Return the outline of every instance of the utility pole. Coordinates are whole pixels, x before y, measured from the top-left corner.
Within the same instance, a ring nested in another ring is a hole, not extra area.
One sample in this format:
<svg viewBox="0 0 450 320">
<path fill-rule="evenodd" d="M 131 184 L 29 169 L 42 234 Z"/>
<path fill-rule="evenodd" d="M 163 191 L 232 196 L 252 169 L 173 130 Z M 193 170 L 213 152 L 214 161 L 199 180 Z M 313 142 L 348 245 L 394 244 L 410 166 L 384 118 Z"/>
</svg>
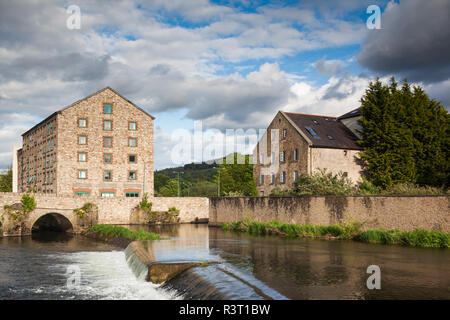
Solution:
<svg viewBox="0 0 450 320">
<path fill-rule="evenodd" d="M 173 171 L 173 173 L 177 173 L 178 175 L 178 197 L 180 197 L 181 190 L 180 185 L 180 173 L 183 174 L 185 173 L 183 172 L 179 172 Z"/>
</svg>

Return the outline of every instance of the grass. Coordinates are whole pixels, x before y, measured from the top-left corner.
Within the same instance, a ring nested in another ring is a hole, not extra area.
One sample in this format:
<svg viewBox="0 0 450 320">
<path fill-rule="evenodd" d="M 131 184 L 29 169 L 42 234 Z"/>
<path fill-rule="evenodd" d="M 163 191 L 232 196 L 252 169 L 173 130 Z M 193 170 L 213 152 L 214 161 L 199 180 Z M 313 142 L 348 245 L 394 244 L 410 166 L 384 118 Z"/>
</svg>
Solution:
<svg viewBox="0 0 450 320">
<path fill-rule="evenodd" d="M 148 232 L 141 230 L 137 231 L 133 231 L 127 228 L 119 226 L 107 225 L 101 224 L 91 226 L 90 231 L 95 232 L 100 232 L 100 235 L 110 235 L 114 237 L 122 237 L 127 239 L 136 240 L 157 240 L 162 239 L 160 235 L 154 233 Z"/>
<path fill-rule="evenodd" d="M 374 230 L 360 231 L 360 225 L 357 223 L 325 226 L 315 225 L 303 225 L 284 223 L 278 221 L 262 222 L 258 222 L 247 220 L 227 223 L 222 224 L 223 231 L 229 231 L 244 232 L 253 235 L 279 235 L 294 238 L 332 238 L 345 240 L 351 240 L 368 243 L 391 244 L 396 244 L 414 247 L 443 248 L 450 248 L 450 234 L 438 231 L 430 231 L 418 229 L 413 231 L 387 230 Z"/>
</svg>

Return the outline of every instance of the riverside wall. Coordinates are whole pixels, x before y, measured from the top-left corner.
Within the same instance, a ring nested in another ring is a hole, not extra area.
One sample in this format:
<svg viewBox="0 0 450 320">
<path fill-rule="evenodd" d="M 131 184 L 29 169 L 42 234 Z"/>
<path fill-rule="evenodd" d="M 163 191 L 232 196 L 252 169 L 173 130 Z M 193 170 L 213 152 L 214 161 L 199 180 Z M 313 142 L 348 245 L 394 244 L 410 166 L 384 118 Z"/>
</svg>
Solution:
<svg viewBox="0 0 450 320">
<path fill-rule="evenodd" d="M 276 220 L 286 223 L 328 225 L 356 221 L 362 223 L 362 230 L 373 229 L 380 229 L 389 230 L 393 229 L 406 230 L 423 229 L 450 232 L 450 196 L 303 196 L 301 197 L 237 197 L 211 198 L 209 204 L 209 224 L 215 226 L 219 226 L 224 222 L 229 222 L 243 220 L 247 218 L 259 222 L 266 222 Z"/>
</svg>

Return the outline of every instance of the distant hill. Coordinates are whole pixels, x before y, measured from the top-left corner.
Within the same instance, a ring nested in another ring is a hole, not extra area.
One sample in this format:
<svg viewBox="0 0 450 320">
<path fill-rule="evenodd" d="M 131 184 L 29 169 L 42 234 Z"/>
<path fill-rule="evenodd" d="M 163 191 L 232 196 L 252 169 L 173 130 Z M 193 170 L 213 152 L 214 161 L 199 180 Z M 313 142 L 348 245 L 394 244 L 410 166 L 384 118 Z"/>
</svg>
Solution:
<svg viewBox="0 0 450 320">
<path fill-rule="evenodd" d="M 184 196 L 217 196 L 217 184 L 215 181 L 219 166 L 214 163 L 210 164 L 204 163 L 193 163 L 182 166 L 164 169 L 155 171 L 154 176 L 154 184 L 155 194 L 158 196 L 176 196 L 178 192 L 178 172 L 180 177 L 181 195 Z"/>
</svg>

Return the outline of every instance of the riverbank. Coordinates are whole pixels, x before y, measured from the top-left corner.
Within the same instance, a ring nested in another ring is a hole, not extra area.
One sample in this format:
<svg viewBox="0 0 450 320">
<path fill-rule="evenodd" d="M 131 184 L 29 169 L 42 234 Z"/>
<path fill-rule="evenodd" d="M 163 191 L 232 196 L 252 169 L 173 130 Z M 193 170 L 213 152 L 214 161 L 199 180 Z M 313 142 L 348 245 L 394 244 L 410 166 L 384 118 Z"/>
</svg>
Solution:
<svg viewBox="0 0 450 320">
<path fill-rule="evenodd" d="M 292 238 L 307 238 L 333 240 L 350 240 L 367 243 L 386 244 L 391 244 L 415 247 L 434 248 L 450 248 L 450 233 L 418 229 L 411 231 L 389 230 L 373 230 L 360 231 L 360 225 L 356 223 L 350 224 L 341 224 L 325 226 L 319 225 L 305 225 L 282 223 L 278 221 L 264 222 L 258 222 L 247 220 L 238 221 L 222 224 L 222 230 L 227 231 L 244 232 L 253 235 L 273 235 Z"/>
<path fill-rule="evenodd" d="M 105 242 L 111 245 L 119 247 L 124 249 L 132 242 L 136 240 L 159 240 L 164 238 L 159 234 L 148 232 L 142 230 L 134 231 L 127 228 L 120 226 L 98 224 L 93 226 L 87 231 L 81 234 L 89 238 L 98 241 Z"/>
</svg>

